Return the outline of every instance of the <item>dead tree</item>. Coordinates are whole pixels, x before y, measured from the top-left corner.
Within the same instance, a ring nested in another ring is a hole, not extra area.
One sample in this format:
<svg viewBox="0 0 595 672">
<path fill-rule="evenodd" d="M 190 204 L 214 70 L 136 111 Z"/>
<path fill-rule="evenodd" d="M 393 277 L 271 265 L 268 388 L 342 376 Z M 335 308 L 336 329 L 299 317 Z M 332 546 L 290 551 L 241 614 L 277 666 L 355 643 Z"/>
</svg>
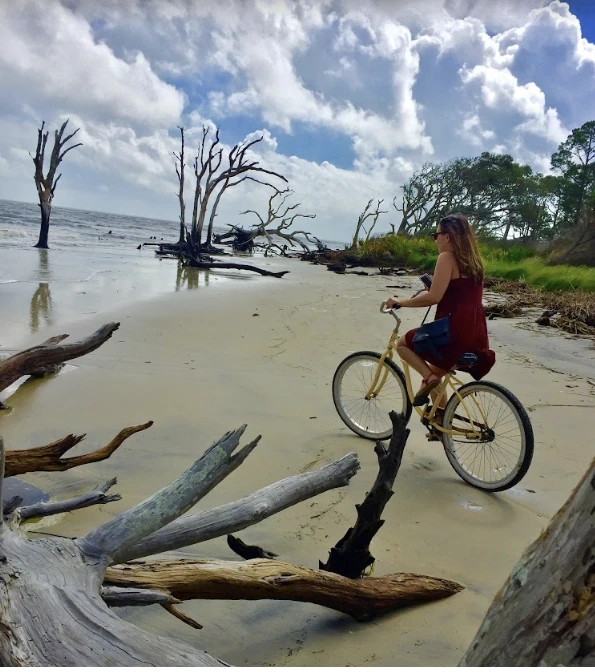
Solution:
<svg viewBox="0 0 595 672">
<path fill-rule="evenodd" d="M 595 460 L 564 505 L 554 517 L 545 531 L 526 551 L 514 568 L 508 580 L 496 596 L 467 652 L 461 662 L 461 666 L 495 666 L 546 667 L 568 666 L 595 667 Z"/>
<path fill-rule="evenodd" d="M 359 216 L 351 246 L 351 249 L 356 249 L 358 244 L 360 233 L 362 229 L 366 235 L 365 241 L 368 241 L 375 226 L 381 214 L 385 214 L 389 211 L 383 211 L 379 209 L 384 199 L 378 199 L 374 210 L 372 209 L 373 199 L 371 199 L 364 210 Z M 366 230 L 364 224 L 369 218 L 373 218 L 371 223 Z"/>
<path fill-rule="evenodd" d="M 61 502 L 44 502 L 24 507 L 12 501 L 9 525 L 3 522 L 2 486 L 4 474 L 19 473 L 33 469 L 62 470 L 109 456 L 128 435 L 148 428 L 149 424 L 124 429 L 106 448 L 65 460 L 61 455 L 82 438 L 72 436 L 40 449 L 6 452 L 0 437 L 0 664 L 11 666 L 51 666 L 218 665 L 222 663 L 203 652 L 168 638 L 151 635 L 120 619 L 108 606 L 160 604 L 170 613 L 193 627 L 202 627 L 174 606 L 185 599 L 274 599 L 312 602 L 362 619 L 410 603 L 444 598 L 463 588 L 459 584 L 431 577 L 403 574 L 354 580 L 336 574 L 271 560 L 239 563 L 189 560 L 130 561 L 238 531 L 319 493 L 347 485 L 360 466 L 354 453 L 319 469 L 282 480 L 234 502 L 192 515 L 183 515 L 247 459 L 259 442 L 259 436 L 237 451 L 245 426 L 224 435 L 175 481 L 128 511 L 118 515 L 80 539 L 53 537 L 29 539 L 12 527 L 33 516 L 43 516 L 116 500 L 119 495 L 107 495 L 115 478 L 86 494 Z M 62 345 L 63 335 L 7 359 L 2 384 L 10 384 L 20 374 L 80 355 L 108 339 L 118 325 L 113 323 L 75 344 Z"/>
<path fill-rule="evenodd" d="M 0 392 L 23 376 L 30 375 L 42 368 L 61 363 L 79 357 L 95 350 L 108 340 L 119 327 L 120 323 L 109 323 L 104 325 L 91 335 L 79 341 L 67 344 L 61 344 L 69 335 L 64 334 L 53 337 L 38 345 L 20 352 L 5 359 L 0 362 Z"/>
<path fill-rule="evenodd" d="M 393 426 L 393 432 L 388 451 L 382 442 L 378 441 L 375 446 L 379 467 L 379 473 L 371 489 L 367 494 L 362 504 L 356 506 L 357 519 L 355 524 L 330 551 L 328 562 L 319 564 L 321 569 L 355 579 L 361 577 L 369 566 L 373 566 L 375 559 L 370 553 L 369 546 L 373 538 L 385 522 L 380 518 L 386 504 L 393 495 L 392 488 L 401 464 L 403 454 L 409 434 L 404 417 L 391 410 L 390 415 Z"/>
<path fill-rule="evenodd" d="M 184 153 L 185 147 L 184 128 L 179 126 L 178 125 L 181 135 L 181 149 L 179 154 L 173 153 L 176 161 L 175 166 L 179 184 L 178 196 L 180 212 L 180 230 L 179 234 L 178 245 L 183 245 L 185 242 L 185 233 L 186 229 L 185 220 L 185 202 L 184 197 L 185 175 L 185 160 Z"/>
<path fill-rule="evenodd" d="M 212 244 L 213 228 L 218 206 L 225 191 L 247 180 L 275 189 L 274 185 L 267 181 L 258 179 L 252 175 L 255 173 L 270 176 L 288 182 L 283 175 L 261 167 L 257 161 L 248 159 L 249 150 L 263 140 L 263 135 L 251 141 L 236 144 L 227 154 L 227 165 L 223 169 L 223 148 L 219 147 L 219 128 L 216 129 L 214 138 L 209 139 L 209 128 L 204 126 L 194 163 L 194 171 L 196 182 L 190 239 L 194 256 L 199 256 L 202 248 L 202 235 L 208 213 L 207 233 L 203 248 L 208 252 Z"/>
<path fill-rule="evenodd" d="M 284 599 L 312 602 L 362 618 L 417 601 L 440 599 L 461 590 L 460 584 L 417 575 L 395 575 L 354 580 L 330 573 L 270 560 L 241 562 L 198 561 L 189 559 L 131 563 L 108 568 L 115 558 L 158 552 L 156 548 L 178 548 L 196 542 L 197 535 L 190 533 L 183 514 L 240 465 L 257 446 L 260 436 L 237 451 L 245 426 L 220 438 L 178 479 L 132 509 L 118 515 L 80 539 L 57 538 L 25 539 L 0 522 L 0 661 L 5 665 L 121 666 L 136 665 L 216 665 L 220 662 L 200 651 L 170 639 L 149 634 L 119 619 L 106 603 L 125 605 L 161 603 L 186 622 L 192 621 L 170 606 L 184 599 Z M 346 485 L 359 466 L 354 453 L 316 472 L 303 474 L 276 485 L 276 505 L 254 492 L 256 520 L 327 489 Z M 221 517 L 206 512 L 187 517 L 193 519 L 192 528 L 201 527 L 200 519 L 211 519 L 210 536 L 255 523 L 247 519 L 243 501 L 227 505 L 228 515 Z M 158 535 L 159 541 L 146 544 Z"/>
<path fill-rule="evenodd" d="M 299 230 L 291 230 L 295 222 L 299 218 L 315 219 L 316 214 L 302 214 L 295 211 L 300 207 L 300 202 L 289 206 L 286 201 L 295 193 L 289 188 L 281 191 L 277 190 L 270 196 L 268 203 L 268 211 L 264 217 L 255 210 L 247 210 L 239 214 L 254 214 L 259 220 L 257 224 L 253 225 L 249 231 L 252 240 L 263 238 L 267 241 L 265 247 L 265 256 L 268 251 L 276 250 L 283 254 L 285 253 L 284 247 L 279 243 L 279 239 L 293 246 L 299 246 L 306 252 L 310 251 L 304 240 L 315 244 L 319 246 L 323 246 L 320 240 L 308 232 Z M 272 227 L 274 222 L 280 222 L 276 227 Z"/>
<path fill-rule="evenodd" d="M 66 153 L 83 143 L 79 143 L 63 148 L 73 138 L 80 129 L 77 129 L 72 133 L 63 138 L 64 131 L 68 123 L 68 118 L 59 129 L 55 131 L 54 144 L 50 159 L 50 163 L 47 175 L 44 174 L 45 151 L 49 132 L 44 130 L 45 123 L 43 120 L 41 126 L 38 130 L 38 138 L 35 157 L 31 157 L 35 166 L 34 180 L 38 194 L 41 213 L 41 223 L 39 239 L 35 247 L 48 249 L 48 236 L 52 202 L 57 184 L 61 176 L 61 172 L 56 178 L 56 172 Z"/>
</svg>

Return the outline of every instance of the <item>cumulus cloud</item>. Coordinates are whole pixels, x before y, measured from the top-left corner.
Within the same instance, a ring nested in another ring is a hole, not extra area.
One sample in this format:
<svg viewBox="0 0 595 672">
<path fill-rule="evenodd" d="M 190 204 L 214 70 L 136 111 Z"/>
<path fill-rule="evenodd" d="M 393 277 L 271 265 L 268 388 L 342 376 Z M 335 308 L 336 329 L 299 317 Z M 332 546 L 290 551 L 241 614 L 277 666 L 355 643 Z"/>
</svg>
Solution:
<svg viewBox="0 0 595 672">
<path fill-rule="evenodd" d="M 558 0 L 24 0 L 0 4 L 0 196 L 31 192 L 31 160 L 26 153 L 34 148 L 38 121 L 44 119 L 52 128 L 69 115 L 85 146 L 68 155 L 62 186 L 73 200 L 68 205 L 86 205 L 101 183 L 101 199 L 129 192 L 129 203 L 145 203 L 147 210 L 139 213 L 176 219 L 176 180 L 172 152 L 178 149 L 178 124 L 184 124 L 189 152 L 196 146 L 203 122 L 212 128 L 221 123 L 223 144 L 234 143 L 256 128 L 264 140 L 254 149 L 262 164 L 286 175 L 307 211 L 319 214 L 315 224 L 325 237 L 346 239 L 368 199 L 399 195 L 399 186 L 426 160 L 442 161 L 483 151 L 508 152 L 538 169 L 547 170 L 550 155 L 572 128 L 590 119 L 595 94 L 595 47 L 583 35 L 578 21 L 566 4 Z M 238 187 L 222 201 L 221 221 L 236 221 L 241 209 L 261 209 L 268 194 L 255 188 Z M 335 144 L 344 163 L 335 166 L 324 158 L 326 139 Z M 76 184 L 77 189 L 67 192 L 63 183 Z"/>
<path fill-rule="evenodd" d="M 48 101 L 53 105 L 85 112 L 88 117 L 97 118 L 107 117 L 155 126 L 170 126 L 178 121 L 183 110 L 184 97 L 182 93 L 156 76 L 145 56 L 139 52 L 130 55 L 128 59 L 117 58 L 109 46 L 95 41 L 89 24 L 58 3 L 38 0 L 25 0 L 17 3 L 0 3 L 0 82 L 12 91 L 11 100 L 44 106 Z"/>
</svg>

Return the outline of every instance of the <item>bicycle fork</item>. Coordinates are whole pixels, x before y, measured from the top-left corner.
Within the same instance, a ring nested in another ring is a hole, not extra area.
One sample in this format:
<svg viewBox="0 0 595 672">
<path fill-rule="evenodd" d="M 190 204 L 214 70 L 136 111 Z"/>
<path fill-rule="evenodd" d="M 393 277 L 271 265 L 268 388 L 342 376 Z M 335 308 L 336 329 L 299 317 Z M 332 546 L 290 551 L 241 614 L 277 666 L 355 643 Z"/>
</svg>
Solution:
<svg viewBox="0 0 595 672">
<path fill-rule="evenodd" d="M 388 368 L 383 366 L 386 359 L 393 360 L 393 352 L 398 334 L 397 330 L 393 330 L 386 349 L 381 356 L 375 372 L 374 378 L 365 396 L 365 400 L 368 401 L 377 397 L 380 393 L 387 380 L 389 372 Z"/>
</svg>

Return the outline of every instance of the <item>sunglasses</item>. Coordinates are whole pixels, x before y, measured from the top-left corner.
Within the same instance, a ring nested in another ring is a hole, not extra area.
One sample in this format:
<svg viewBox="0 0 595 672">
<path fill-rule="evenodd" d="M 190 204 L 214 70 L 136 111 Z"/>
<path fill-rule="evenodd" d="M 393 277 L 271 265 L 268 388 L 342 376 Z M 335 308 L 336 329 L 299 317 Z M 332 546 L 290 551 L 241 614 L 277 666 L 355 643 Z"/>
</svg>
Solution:
<svg viewBox="0 0 595 672">
<path fill-rule="evenodd" d="M 432 236 L 435 242 L 437 240 L 439 235 L 444 235 L 448 232 L 444 232 L 442 231 L 440 232 L 434 232 L 432 235 Z"/>
</svg>

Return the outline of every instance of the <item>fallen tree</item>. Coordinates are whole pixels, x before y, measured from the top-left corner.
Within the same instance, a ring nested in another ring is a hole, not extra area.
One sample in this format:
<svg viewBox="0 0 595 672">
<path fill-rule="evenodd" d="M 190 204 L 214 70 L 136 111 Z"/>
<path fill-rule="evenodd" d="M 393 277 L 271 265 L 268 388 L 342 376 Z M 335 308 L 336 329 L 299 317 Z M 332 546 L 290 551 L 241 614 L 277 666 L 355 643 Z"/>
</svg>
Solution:
<svg viewBox="0 0 595 672">
<path fill-rule="evenodd" d="M 545 531 L 526 551 L 514 568 L 508 580 L 496 596 L 467 652 L 461 662 L 461 666 L 511 666 L 534 667 L 578 666 L 587 667 L 595 665 L 595 459 L 568 500 L 554 517 Z"/>
<path fill-rule="evenodd" d="M 264 244 L 257 245 L 263 249 L 265 256 L 274 251 L 286 257 L 288 246 L 299 247 L 305 252 L 309 252 L 308 242 L 315 245 L 319 249 L 325 249 L 325 245 L 316 237 L 306 231 L 292 229 L 297 219 L 302 218 L 314 219 L 317 215 L 297 213 L 300 203 L 289 205 L 286 200 L 294 193 L 290 188 L 282 190 L 277 190 L 269 197 L 267 213 L 263 216 L 255 210 L 249 209 L 240 214 L 254 214 L 259 221 L 248 229 L 234 225 L 230 225 L 230 230 L 215 237 L 215 243 L 231 243 L 233 248 L 240 251 L 252 251 L 258 239 L 264 239 Z M 276 221 L 278 225 L 273 226 Z"/>
<path fill-rule="evenodd" d="M 30 375 L 38 375 L 40 369 L 62 363 L 92 352 L 106 342 L 119 327 L 120 323 L 109 323 L 104 325 L 92 334 L 84 339 L 67 344 L 61 342 L 68 338 L 68 334 L 64 334 L 53 337 L 38 345 L 20 352 L 5 359 L 0 362 L 0 392 L 23 376 Z"/>
<path fill-rule="evenodd" d="M 19 506 L 18 497 L 10 502 L 11 515 L 5 524 L 1 486 L 5 476 L 37 469 L 62 470 L 108 457 L 130 435 L 150 427 L 151 422 L 122 430 L 106 447 L 79 457 L 63 458 L 64 453 L 84 438 L 72 435 L 37 449 L 6 452 L 0 437 L 0 652 L 3 665 L 217 665 L 221 662 L 205 653 L 168 638 L 153 636 L 118 618 L 109 606 L 160 604 L 170 613 L 193 627 L 202 627 L 174 606 L 184 599 L 283 599 L 311 602 L 363 618 L 412 602 L 440 599 L 463 589 L 459 584 L 426 576 L 404 575 L 355 579 L 279 561 L 262 560 L 233 563 L 217 561 L 177 560 L 137 561 L 139 557 L 175 549 L 240 530 L 290 506 L 328 490 L 347 485 L 360 466 L 354 453 L 315 471 L 284 479 L 227 505 L 187 516 L 183 515 L 247 459 L 260 440 L 260 435 L 237 451 L 245 426 L 228 433 L 215 443 L 180 477 L 144 502 L 114 517 L 79 540 L 62 537 L 28 538 L 13 528 L 23 521 L 116 500 L 120 496 L 106 494 L 115 483 L 115 478 L 87 493 L 67 500 Z M 77 344 L 63 345 L 63 334 L 13 357 L 1 380 L 8 384 L 27 372 L 83 354 L 107 339 L 118 325 L 109 325 Z M 402 452 L 405 434 L 395 435 L 390 447 Z"/>
<path fill-rule="evenodd" d="M 257 446 L 260 436 L 236 452 L 245 426 L 224 435 L 178 479 L 132 509 L 118 515 L 80 539 L 55 538 L 26 539 L 3 524 L 0 530 L 0 553 L 6 560 L 0 564 L 0 660 L 6 665 L 217 665 L 220 661 L 173 640 L 150 635 L 119 619 L 102 598 L 103 593 L 112 604 L 133 604 L 162 603 L 172 613 L 186 622 L 195 623 L 172 606 L 178 600 L 205 597 L 224 599 L 290 599 L 317 603 L 363 618 L 407 603 L 443 598 L 461 589 L 460 584 L 424 576 L 396 575 L 356 581 L 333 574 L 269 560 L 240 563 L 203 562 L 192 560 L 141 562 L 108 568 L 113 559 L 126 554 L 149 536 L 163 530 L 169 549 L 190 543 L 187 536 L 178 536 L 174 545 L 171 541 L 177 530 L 166 529 L 242 463 Z M 346 485 L 359 466 L 353 454 L 325 468 L 324 487 L 319 475 L 293 477 L 300 483 L 300 501 L 323 489 Z M 228 521 L 223 520 L 222 529 L 229 529 Z M 68 632 L 68 640 L 64 642 L 63 632 Z M 5 448 L 0 444 L 3 462 Z"/>
<path fill-rule="evenodd" d="M 235 562 L 193 559 L 137 560 L 142 557 L 177 549 L 246 528 L 277 512 L 327 490 L 347 485 L 360 466 L 354 453 L 324 467 L 274 483 L 235 502 L 190 515 L 183 515 L 248 458 L 260 440 L 259 436 L 238 450 L 245 426 L 222 436 L 180 477 L 143 502 L 107 521 L 78 540 L 62 537 L 28 538 L 13 528 L 19 521 L 112 500 L 118 496 L 106 494 L 115 479 L 81 496 L 62 502 L 45 502 L 25 508 L 11 501 L 12 516 L 4 523 L 2 488 L 4 477 L 0 478 L 0 662 L 4 665 L 126 666 L 147 665 L 221 665 L 218 659 L 175 640 L 150 634 L 120 619 L 109 607 L 159 604 L 171 614 L 194 628 L 203 627 L 174 606 L 187 599 L 271 599 L 310 602 L 362 619 L 408 604 L 441 599 L 462 590 L 460 583 L 411 573 L 359 578 L 374 560 L 368 546 L 383 522 L 380 517 L 392 490 L 408 434 L 401 417 L 392 413 L 394 431 L 388 449 L 378 443 L 379 475 L 360 507 L 355 524 L 331 551 L 326 569 L 313 569 L 270 558 Z M 595 654 L 595 461 L 568 501 L 552 521 L 547 531 L 530 547 L 495 600 L 461 665 L 593 665 Z M 0 437 L 0 475 L 6 472 L 4 443 Z M 133 433 L 146 428 L 149 423 L 122 431 Z M 43 358 L 34 360 L 35 366 L 44 364 Z"/>
</svg>

